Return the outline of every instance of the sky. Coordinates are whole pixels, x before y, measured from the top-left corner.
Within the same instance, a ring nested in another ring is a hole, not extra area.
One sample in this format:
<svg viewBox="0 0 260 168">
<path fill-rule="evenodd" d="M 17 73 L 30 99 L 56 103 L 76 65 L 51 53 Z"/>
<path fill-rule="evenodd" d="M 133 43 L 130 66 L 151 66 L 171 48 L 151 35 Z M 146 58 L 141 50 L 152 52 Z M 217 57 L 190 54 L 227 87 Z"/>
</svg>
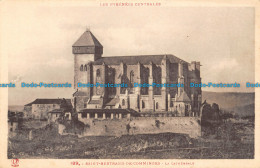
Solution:
<svg viewBox="0 0 260 168">
<path fill-rule="evenodd" d="M 164 6 L 158 7 L 101 7 L 97 4 L 93 6 L 65 6 L 51 5 L 47 3 L 39 3 L 29 4 L 22 7 L 18 3 L 14 4 L 7 4 L 1 10 L 1 37 L 2 49 L 1 53 L 8 61 L 8 81 L 16 83 L 17 88 L 9 88 L 9 105 L 21 105 L 29 103 L 37 98 L 71 98 L 75 89 L 47 88 L 21 88 L 19 83 L 24 82 L 29 83 L 33 82 L 58 83 L 64 83 L 68 82 L 73 84 L 73 62 L 72 45 L 88 27 L 104 47 L 104 56 L 150 55 L 161 54 L 172 54 L 188 62 L 195 61 L 200 61 L 201 65 L 201 75 L 203 83 L 211 82 L 218 83 L 232 83 L 237 82 L 241 84 L 241 88 L 202 88 L 206 91 L 227 92 L 251 92 L 252 90 L 244 87 L 246 82 L 254 82 L 255 77 L 254 28 L 254 9 L 249 7 L 168 7 Z"/>
</svg>

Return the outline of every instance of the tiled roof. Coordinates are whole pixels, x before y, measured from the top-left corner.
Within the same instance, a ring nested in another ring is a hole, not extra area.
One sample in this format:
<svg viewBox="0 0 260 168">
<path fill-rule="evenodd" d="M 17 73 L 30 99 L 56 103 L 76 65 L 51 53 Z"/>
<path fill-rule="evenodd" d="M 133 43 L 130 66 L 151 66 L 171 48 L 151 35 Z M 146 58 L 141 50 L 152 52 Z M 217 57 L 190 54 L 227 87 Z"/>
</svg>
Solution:
<svg viewBox="0 0 260 168">
<path fill-rule="evenodd" d="M 61 103 L 63 99 L 38 99 L 34 100 L 34 101 L 30 103 L 25 105 L 26 106 L 31 106 L 33 104 L 61 104 Z M 66 102 L 70 102 L 70 99 L 66 99 L 65 98 Z"/>
<path fill-rule="evenodd" d="M 77 91 L 74 93 L 73 94 L 74 98 L 76 96 L 87 96 L 87 93 L 85 93 L 87 92 Z"/>
<path fill-rule="evenodd" d="M 34 101 L 25 105 L 23 106 L 32 106 L 32 105 Z"/>
<path fill-rule="evenodd" d="M 176 101 L 179 102 L 190 102 L 191 101 L 189 97 L 188 96 L 185 91 L 183 92 L 182 92 L 180 96 L 176 98 Z"/>
<path fill-rule="evenodd" d="M 110 99 L 106 104 L 106 106 L 112 106 L 116 105 L 119 101 L 119 99 L 117 98 L 112 98 L 114 99 Z"/>
<path fill-rule="evenodd" d="M 73 45 L 73 47 L 91 46 L 104 47 L 101 44 L 96 38 L 90 31 L 85 31 L 80 37 Z"/>
<path fill-rule="evenodd" d="M 136 56 L 119 56 L 103 57 L 93 62 L 94 65 L 101 65 L 104 63 L 108 65 L 118 65 L 122 62 L 129 65 L 135 65 L 139 62 L 142 64 L 150 64 L 150 62 L 153 62 L 155 64 L 161 64 L 161 63 L 164 58 L 168 59 L 170 63 L 181 63 L 179 62 L 188 63 L 173 55 L 142 55 L 138 56 L 138 55 Z"/>
<path fill-rule="evenodd" d="M 100 100 L 90 100 L 88 104 L 99 104 L 100 102 Z"/>
</svg>

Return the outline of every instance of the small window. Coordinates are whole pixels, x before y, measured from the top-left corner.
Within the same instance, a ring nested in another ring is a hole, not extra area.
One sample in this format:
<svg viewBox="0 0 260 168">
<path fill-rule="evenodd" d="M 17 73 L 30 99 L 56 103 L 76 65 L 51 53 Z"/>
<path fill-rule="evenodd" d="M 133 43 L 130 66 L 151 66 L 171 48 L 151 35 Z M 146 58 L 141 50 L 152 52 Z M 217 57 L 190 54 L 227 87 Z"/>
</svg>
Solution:
<svg viewBox="0 0 260 168">
<path fill-rule="evenodd" d="M 83 65 L 80 66 L 80 71 L 83 71 Z"/>
<path fill-rule="evenodd" d="M 74 47 L 74 51 L 77 52 L 81 51 L 80 50 L 80 47 Z"/>
<path fill-rule="evenodd" d="M 170 105 L 170 107 L 173 107 L 173 102 L 171 100 Z"/>
<path fill-rule="evenodd" d="M 11 126 L 13 126 L 13 122 L 11 122 Z"/>
<path fill-rule="evenodd" d="M 87 71 L 87 65 L 85 63 L 84 70 L 85 71 Z"/>
<path fill-rule="evenodd" d="M 82 113 L 82 118 L 87 118 L 87 113 Z"/>
<path fill-rule="evenodd" d="M 123 98 L 122 102 L 122 106 L 125 106 L 125 100 Z"/>
<path fill-rule="evenodd" d="M 145 103 L 146 102 L 142 101 L 142 108 L 145 108 Z"/>
<path fill-rule="evenodd" d="M 10 128 L 11 133 L 13 130 L 13 128 Z"/>
<path fill-rule="evenodd" d="M 88 107 L 87 106 L 86 102 L 85 104 L 84 102 L 84 108 Z"/>
<path fill-rule="evenodd" d="M 100 69 L 97 69 L 96 74 L 97 77 L 100 77 Z"/>
</svg>

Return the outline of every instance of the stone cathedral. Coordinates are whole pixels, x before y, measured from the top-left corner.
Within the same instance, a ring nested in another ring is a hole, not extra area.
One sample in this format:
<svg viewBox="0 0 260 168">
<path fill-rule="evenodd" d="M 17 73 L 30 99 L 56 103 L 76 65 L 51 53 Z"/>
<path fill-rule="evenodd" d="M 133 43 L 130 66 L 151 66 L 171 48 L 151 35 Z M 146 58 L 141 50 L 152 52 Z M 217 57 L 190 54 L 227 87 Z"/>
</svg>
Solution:
<svg viewBox="0 0 260 168">
<path fill-rule="evenodd" d="M 103 46 L 91 32 L 87 29 L 72 46 L 72 51 L 74 55 L 74 80 L 75 92 L 73 95 L 72 104 L 78 113 L 87 113 L 89 117 L 99 118 L 99 111 L 103 117 L 111 116 L 115 112 L 120 112 L 124 113 L 124 111 L 137 113 L 144 117 L 147 114 L 157 114 L 161 116 L 200 116 L 201 94 L 201 88 L 190 87 L 190 82 L 197 83 L 201 83 L 200 70 L 200 62 L 193 61 L 189 63 L 173 55 L 168 54 L 158 55 L 115 56 L 106 57 L 102 57 L 103 51 Z M 90 84 L 100 83 L 104 84 L 107 83 L 118 84 L 125 83 L 129 87 L 78 87 L 78 83 Z M 134 83 L 144 84 L 145 83 L 150 84 L 154 83 L 161 84 L 182 84 L 183 87 L 134 87 Z"/>
</svg>

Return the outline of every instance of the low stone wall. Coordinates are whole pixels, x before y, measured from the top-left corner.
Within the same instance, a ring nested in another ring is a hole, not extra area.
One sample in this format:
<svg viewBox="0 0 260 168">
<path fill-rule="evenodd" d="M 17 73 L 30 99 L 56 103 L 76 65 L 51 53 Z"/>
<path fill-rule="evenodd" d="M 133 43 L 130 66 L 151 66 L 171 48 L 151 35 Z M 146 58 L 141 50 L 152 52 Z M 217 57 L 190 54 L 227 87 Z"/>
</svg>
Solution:
<svg viewBox="0 0 260 168">
<path fill-rule="evenodd" d="M 47 121 L 33 120 L 29 120 L 31 121 L 24 121 L 23 124 L 25 128 L 30 129 L 37 129 L 45 127 L 48 123 Z"/>
<path fill-rule="evenodd" d="M 125 119 L 127 118 L 121 119 L 113 119 L 115 120 L 107 119 L 102 120 L 94 119 L 85 119 L 81 121 L 88 125 L 85 129 L 82 136 L 119 136 L 127 134 L 145 134 L 164 133 L 168 132 L 173 133 L 178 133 L 187 134 L 191 137 L 197 137 L 201 136 L 201 131 L 200 118 L 194 117 L 136 117 L 138 118 Z"/>
</svg>

